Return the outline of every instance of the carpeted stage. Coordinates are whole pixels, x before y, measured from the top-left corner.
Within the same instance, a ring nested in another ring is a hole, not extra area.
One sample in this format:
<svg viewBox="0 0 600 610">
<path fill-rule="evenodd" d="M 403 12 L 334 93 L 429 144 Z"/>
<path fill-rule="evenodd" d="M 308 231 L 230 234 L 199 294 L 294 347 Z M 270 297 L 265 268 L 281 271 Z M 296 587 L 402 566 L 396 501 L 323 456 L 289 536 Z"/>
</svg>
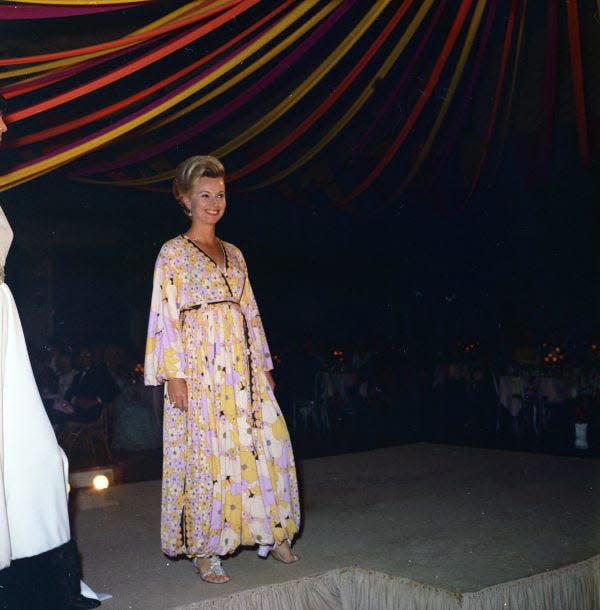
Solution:
<svg viewBox="0 0 600 610">
<path fill-rule="evenodd" d="M 600 608 L 600 515 L 598 503 L 600 461 L 426 444 L 418 444 L 360 453 L 308 460 L 300 465 L 305 528 L 295 548 L 303 560 L 291 567 L 272 560 L 262 561 L 249 549 L 224 562 L 233 580 L 227 585 L 203 584 L 187 560 L 173 561 L 162 555 L 159 548 L 160 482 L 155 481 L 116 486 L 101 494 L 86 492 L 79 495 L 75 520 L 76 536 L 83 558 L 85 579 L 97 591 L 111 593 L 115 598 L 102 604 L 107 610 L 138 609 L 288 610 L 312 609 L 479 610 L 592 610 Z"/>
</svg>

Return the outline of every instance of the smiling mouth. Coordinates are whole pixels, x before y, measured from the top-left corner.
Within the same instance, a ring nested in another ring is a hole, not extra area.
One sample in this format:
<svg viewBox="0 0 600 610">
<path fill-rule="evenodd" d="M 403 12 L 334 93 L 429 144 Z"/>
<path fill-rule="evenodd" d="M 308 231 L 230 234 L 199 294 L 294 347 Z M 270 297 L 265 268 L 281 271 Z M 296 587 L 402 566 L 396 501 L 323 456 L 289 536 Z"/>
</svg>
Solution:
<svg viewBox="0 0 600 610">
<path fill-rule="evenodd" d="M 210 215 L 216 215 L 220 214 L 221 210 L 217 209 L 218 210 L 205 210 L 206 213 Z"/>
</svg>

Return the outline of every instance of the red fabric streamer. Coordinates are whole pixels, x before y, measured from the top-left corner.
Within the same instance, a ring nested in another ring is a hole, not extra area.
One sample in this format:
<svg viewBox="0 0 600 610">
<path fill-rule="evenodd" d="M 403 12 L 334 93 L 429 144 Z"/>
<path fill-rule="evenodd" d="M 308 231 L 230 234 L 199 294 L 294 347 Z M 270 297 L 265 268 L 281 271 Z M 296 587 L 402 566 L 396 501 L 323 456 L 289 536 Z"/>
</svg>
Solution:
<svg viewBox="0 0 600 610">
<path fill-rule="evenodd" d="M 543 94 L 542 124 L 539 143 L 537 172 L 533 172 L 539 176 L 544 174 L 549 159 L 552 140 L 552 132 L 556 103 L 557 67 L 557 45 L 558 23 L 558 0 L 549 0 L 547 7 L 547 26 Z"/>
<path fill-rule="evenodd" d="M 202 133 L 209 127 L 222 121 L 232 113 L 249 103 L 282 74 L 291 69 L 304 55 L 332 26 L 358 0 L 346 0 L 315 30 L 291 53 L 287 55 L 285 62 L 280 62 L 274 67 L 248 87 L 214 111 L 203 115 L 202 119 L 182 132 L 161 140 L 154 146 L 140 148 L 113 161 L 95 161 L 76 170 L 72 175 L 81 176 L 106 172 L 142 161 L 179 146 Z M 279 6 L 286 7 L 287 3 Z"/>
<path fill-rule="evenodd" d="M 413 107 L 410 114 L 400 132 L 386 152 L 372 171 L 354 190 L 335 206 L 345 206 L 352 200 L 365 191 L 379 176 L 391 161 L 418 119 L 424 107 L 430 98 L 440 78 L 444 67 L 453 49 L 472 4 L 473 0 L 462 0 L 462 1 L 452 26 L 422 94 Z"/>
<path fill-rule="evenodd" d="M 369 140 L 381 118 L 386 114 L 410 77 L 413 73 L 414 69 L 424 50 L 438 22 L 446 7 L 447 0 L 441 0 L 434 15 L 431 19 L 428 26 L 415 51 L 399 80 L 381 108 L 371 122 L 370 126 L 357 143 L 353 146 L 352 150 L 353 154 L 362 149 Z"/>
<path fill-rule="evenodd" d="M 356 65 L 336 88 L 333 93 L 294 130 L 264 153 L 249 163 L 236 170 L 228 175 L 228 180 L 232 182 L 246 175 L 269 161 L 288 147 L 312 126 L 343 94 L 363 70 L 379 49 L 392 33 L 394 29 L 415 0 L 404 0 L 371 46 Z"/>
<path fill-rule="evenodd" d="M 43 112 L 93 92 L 137 71 L 151 64 L 211 32 L 256 4 L 261 0 L 242 0 L 237 6 L 200 27 L 194 28 L 192 32 L 179 37 L 174 41 L 159 48 L 117 70 L 57 96 L 11 114 L 6 118 L 9 122 L 14 123 L 29 117 Z"/>
<path fill-rule="evenodd" d="M 0 66 L 12 66 L 64 59 L 98 51 L 108 50 L 142 41 L 179 29 L 183 28 L 196 22 L 207 18 L 224 10 L 224 6 L 219 6 L 188 18 L 170 23 L 155 29 L 133 35 L 129 35 L 115 40 L 70 50 L 16 58 L 0 59 Z M 234 5 L 240 4 L 243 0 L 231 0 Z"/>
<path fill-rule="evenodd" d="M 429 188 L 431 190 L 439 178 L 443 169 L 454 149 L 456 142 L 460 135 L 462 126 L 468 114 L 474 95 L 474 91 L 478 81 L 480 72 L 483 65 L 489 40 L 497 9 L 498 0 L 491 0 L 487 8 L 488 12 L 479 45 L 468 82 L 465 89 L 463 91 L 462 102 L 455 114 L 455 118 L 446 136 L 444 145 L 438 154 L 438 158 L 434 162 L 428 178 Z"/>
<path fill-rule="evenodd" d="M 158 82 L 151 86 L 116 103 L 84 116 L 23 137 L 14 139 L 7 143 L 6 148 L 15 148 L 58 136 L 106 117 L 127 107 L 166 87 L 188 73 L 193 71 L 210 61 L 254 32 L 282 11 L 290 6 L 295 0 L 285 0 L 277 8 L 264 17 L 217 49 L 190 65 L 185 67 L 169 77 Z"/>
<path fill-rule="evenodd" d="M 587 168 L 590 164 L 590 157 L 588 140 L 582 67 L 581 46 L 579 24 L 578 8 L 576 0 L 566 0 L 565 4 L 567 12 L 569 45 L 570 51 L 572 79 L 573 83 L 573 91 L 576 119 L 580 161 Z"/>
</svg>

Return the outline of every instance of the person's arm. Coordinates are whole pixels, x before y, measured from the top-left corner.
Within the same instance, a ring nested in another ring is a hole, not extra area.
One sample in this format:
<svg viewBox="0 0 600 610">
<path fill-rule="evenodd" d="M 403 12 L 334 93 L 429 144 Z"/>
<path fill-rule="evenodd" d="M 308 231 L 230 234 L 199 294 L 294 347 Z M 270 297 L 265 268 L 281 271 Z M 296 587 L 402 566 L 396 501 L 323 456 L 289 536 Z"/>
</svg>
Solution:
<svg viewBox="0 0 600 610">
<path fill-rule="evenodd" d="M 78 408 L 85 410 L 89 409 L 95 406 L 103 405 L 102 399 L 99 397 L 90 398 L 84 397 L 77 397 L 71 401 L 71 405 Z"/>
<path fill-rule="evenodd" d="M 97 398 L 103 403 L 111 403 L 120 393 L 120 388 L 107 368 L 103 366 L 102 373 L 102 383 L 101 383 L 97 393 Z"/>
<path fill-rule="evenodd" d="M 180 379 L 185 380 L 185 358 L 182 346 L 178 298 L 179 279 L 173 264 L 165 252 L 164 246 L 156 262 L 147 339 L 144 369 L 144 381 L 146 385 L 160 385 L 170 379 Z"/>
<path fill-rule="evenodd" d="M 248 275 L 247 267 L 244 259 L 240 252 L 241 261 L 246 277 L 246 278 L 240 302 L 241 307 L 247 322 L 251 340 L 254 344 L 259 365 L 265 372 L 269 372 L 274 368 L 262 321 L 257 304 Z"/>
</svg>

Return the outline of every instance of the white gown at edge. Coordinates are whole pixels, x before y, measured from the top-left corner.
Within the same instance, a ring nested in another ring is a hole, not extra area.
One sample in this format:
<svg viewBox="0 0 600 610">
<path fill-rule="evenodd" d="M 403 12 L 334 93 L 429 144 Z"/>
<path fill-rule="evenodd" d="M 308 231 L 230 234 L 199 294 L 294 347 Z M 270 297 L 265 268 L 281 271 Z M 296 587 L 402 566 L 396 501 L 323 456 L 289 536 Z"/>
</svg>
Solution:
<svg viewBox="0 0 600 610">
<path fill-rule="evenodd" d="M 0 569 L 7 567 L 13 559 L 34 556 L 62 545 L 70 540 L 67 498 L 68 463 L 65 456 L 58 444 L 42 403 L 32 371 L 18 313 L 11 292 L 2 280 L 0 289 Z M 13 234 L 4 213 L 0 207 L 0 267 L 2 272 Z"/>
</svg>

